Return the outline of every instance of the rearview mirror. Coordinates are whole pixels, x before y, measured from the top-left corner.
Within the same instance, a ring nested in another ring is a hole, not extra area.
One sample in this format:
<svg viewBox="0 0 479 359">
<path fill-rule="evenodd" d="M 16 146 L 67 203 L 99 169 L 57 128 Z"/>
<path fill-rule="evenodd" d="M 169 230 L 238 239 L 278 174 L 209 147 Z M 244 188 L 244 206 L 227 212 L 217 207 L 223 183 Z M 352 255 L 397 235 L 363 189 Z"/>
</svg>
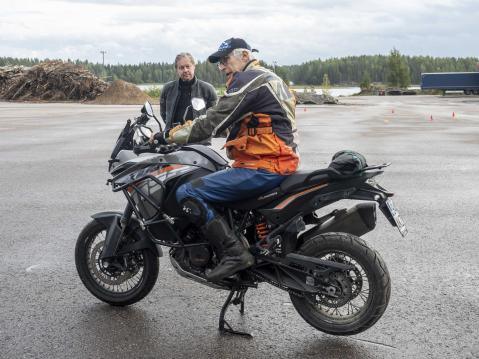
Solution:
<svg viewBox="0 0 479 359">
<path fill-rule="evenodd" d="M 205 108 L 206 107 L 206 103 L 205 103 L 204 99 L 195 97 L 191 99 L 191 103 L 194 110 L 199 111 Z"/>
<path fill-rule="evenodd" d="M 152 105 L 148 102 L 150 101 L 146 101 L 141 110 L 141 113 L 148 115 L 149 117 L 153 117 L 154 116 L 153 111 Z"/>
</svg>

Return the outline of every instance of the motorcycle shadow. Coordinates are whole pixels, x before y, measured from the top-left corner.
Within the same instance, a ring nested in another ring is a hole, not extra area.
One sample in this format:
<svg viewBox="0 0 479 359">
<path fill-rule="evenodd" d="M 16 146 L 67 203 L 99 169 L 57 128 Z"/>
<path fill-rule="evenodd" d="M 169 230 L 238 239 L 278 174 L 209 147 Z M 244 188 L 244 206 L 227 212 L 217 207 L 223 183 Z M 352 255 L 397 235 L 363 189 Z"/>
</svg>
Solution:
<svg viewBox="0 0 479 359">
<path fill-rule="evenodd" d="M 205 322 L 197 317 L 188 324 L 181 320 L 176 321 L 172 320 L 179 312 L 152 313 L 150 305 L 145 309 L 138 306 L 116 307 L 101 303 L 94 303 L 83 307 L 76 317 L 75 332 L 80 338 L 80 344 L 88 343 L 88 352 L 98 357 L 109 357 L 116 355 L 151 356 L 155 357 L 160 353 L 166 357 L 174 354 L 181 357 L 244 357 L 245 353 L 249 357 L 262 357 L 266 352 L 279 358 L 288 357 L 292 358 L 319 357 L 323 359 L 354 358 L 396 358 L 400 353 L 398 349 L 382 343 L 370 341 L 356 337 L 336 337 L 314 331 L 298 333 L 292 327 L 275 337 L 264 327 L 265 323 L 246 312 L 244 316 L 234 309 L 227 317 L 236 330 L 250 330 L 254 337 L 250 340 L 240 336 L 220 333 L 215 326 L 215 319 Z"/>
<path fill-rule="evenodd" d="M 389 345 L 353 337 L 336 337 L 325 334 L 322 337 L 311 341 L 309 345 L 305 345 L 306 339 L 295 351 L 298 357 L 320 357 L 323 359 L 334 359 L 339 358 L 343 359 L 370 358 L 394 358 L 401 353 L 398 349 Z"/>
</svg>

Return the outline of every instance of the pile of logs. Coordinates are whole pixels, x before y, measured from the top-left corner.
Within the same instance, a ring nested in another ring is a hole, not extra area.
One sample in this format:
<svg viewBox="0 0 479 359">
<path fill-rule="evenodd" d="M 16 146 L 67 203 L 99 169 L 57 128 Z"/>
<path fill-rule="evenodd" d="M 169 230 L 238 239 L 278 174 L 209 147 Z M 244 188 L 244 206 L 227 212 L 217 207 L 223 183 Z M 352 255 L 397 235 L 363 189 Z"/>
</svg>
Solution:
<svg viewBox="0 0 479 359">
<path fill-rule="evenodd" d="M 20 66 L 14 66 L 0 67 L 0 99 L 20 101 L 81 101 L 92 100 L 105 91 L 109 85 L 81 66 L 70 63 L 58 61 L 47 61 L 29 68 Z"/>
</svg>

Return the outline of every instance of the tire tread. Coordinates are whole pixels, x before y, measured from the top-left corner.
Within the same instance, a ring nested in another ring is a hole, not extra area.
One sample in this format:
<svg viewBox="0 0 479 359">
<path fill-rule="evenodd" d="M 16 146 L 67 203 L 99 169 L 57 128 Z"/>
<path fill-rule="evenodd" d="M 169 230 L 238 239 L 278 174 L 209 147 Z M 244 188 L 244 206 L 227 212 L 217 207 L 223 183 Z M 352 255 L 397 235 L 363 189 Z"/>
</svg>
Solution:
<svg viewBox="0 0 479 359">
<path fill-rule="evenodd" d="M 351 234 L 335 232 L 322 234 L 311 238 L 302 245 L 298 252 L 300 254 L 313 256 L 326 248 L 344 247 L 349 247 L 352 252 L 356 251 L 365 258 L 366 263 L 370 261 L 375 280 L 375 298 L 373 298 L 373 308 L 368 308 L 365 312 L 371 312 L 366 317 L 362 315 L 359 319 L 360 323 L 353 322 L 343 325 L 332 325 L 324 321 L 319 320 L 306 310 L 307 306 L 304 305 L 304 298 L 301 300 L 291 294 L 291 299 L 295 308 L 305 321 L 317 329 L 330 334 L 337 335 L 354 335 L 366 330 L 376 323 L 385 311 L 389 302 L 391 292 L 390 279 L 389 273 L 386 264 L 377 251 L 368 246 L 364 240 Z"/>
<path fill-rule="evenodd" d="M 148 249 L 143 250 L 143 260 L 148 263 L 145 267 L 151 269 L 145 275 L 139 289 L 127 295 L 109 293 L 103 288 L 91 277 L 86 260 L 86 248 L 89 238 L 105 229 L 103 225 L 93 219 L 82 230 L 77 240 L 75 251 L 75 261 L 78 274 L 86 288 L 97 298 L 113 306 L 124 306 L 133 304 L 144 298 L 152 289 L 157 281 L 159 269 L 159 261 L 155 254 Z"/>
</svg>

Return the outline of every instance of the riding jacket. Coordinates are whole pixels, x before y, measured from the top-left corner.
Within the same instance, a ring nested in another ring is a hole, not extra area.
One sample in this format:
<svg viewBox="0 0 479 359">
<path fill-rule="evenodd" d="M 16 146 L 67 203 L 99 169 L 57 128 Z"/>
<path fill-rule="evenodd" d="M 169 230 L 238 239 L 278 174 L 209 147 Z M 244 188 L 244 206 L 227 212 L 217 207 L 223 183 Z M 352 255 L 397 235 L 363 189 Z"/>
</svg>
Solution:
<svg viewBox="0 0 479 359">
<path fill-rule="evenodd" d="M 228 157 L 234 161 L 232 166 L 253 169 L 262 169 L 282 175 L 287 175 L 296 171 L 299 163 L 299 157 L 297 149 L 297 132 L 295 124 L 295 100 L 285 83 L 274 73 L 260 66 L 257 60 L 253 60 L 248 63 L 243 71 L 234 73 L 227 83 L 227 90 L 225 95 L 221 97 L 216 105 L 207 110 L 206 114 L 170 130 L 168 141 L 180 144 L 198 142 L 210 136 L 217 137 L 229 131 L 225 145 Z"/>
</svg>

